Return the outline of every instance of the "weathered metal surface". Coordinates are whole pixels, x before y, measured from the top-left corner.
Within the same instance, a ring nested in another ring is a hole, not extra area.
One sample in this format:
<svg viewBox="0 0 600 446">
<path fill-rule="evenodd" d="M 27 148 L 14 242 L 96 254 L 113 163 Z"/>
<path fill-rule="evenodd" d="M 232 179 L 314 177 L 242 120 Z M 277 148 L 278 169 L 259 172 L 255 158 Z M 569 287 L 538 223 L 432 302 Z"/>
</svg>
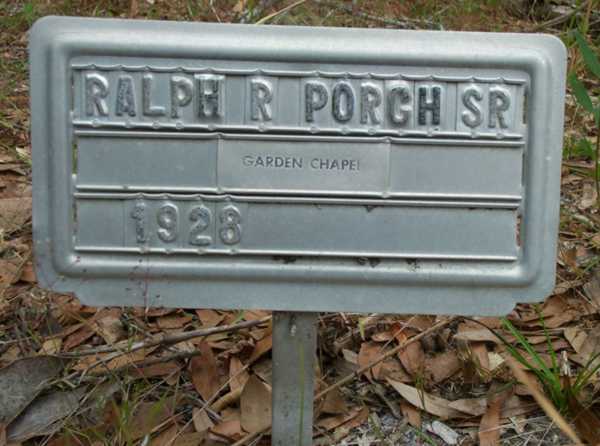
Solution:
<svg viewBox="0 0 600 446">
<path fill-rule="evenodd" d="M 566 53 L 561 41 L 545 35 L 419 32 L 386 30 L 274 27 L 64 18 L 50 17 L 37 22 L 31 33 L 31 72 L 34 197 L 34 232 L 37 270 L 42 285 L 60 291 L 72 291 L 88 304 L 275 309 L 289 311 L 355 311 L 495 314 L 508 312 L 515 302 L 542 299 L 553 288 L 557 230 Z"/>
<path fill-rule="evenodd" d="M 318 313 L 302 312 L 273 312 L 273 334 L 272 441 L 272 446 L 312 446 L 312 438 L 315 362 L 316 350 Z"/>
</svg>

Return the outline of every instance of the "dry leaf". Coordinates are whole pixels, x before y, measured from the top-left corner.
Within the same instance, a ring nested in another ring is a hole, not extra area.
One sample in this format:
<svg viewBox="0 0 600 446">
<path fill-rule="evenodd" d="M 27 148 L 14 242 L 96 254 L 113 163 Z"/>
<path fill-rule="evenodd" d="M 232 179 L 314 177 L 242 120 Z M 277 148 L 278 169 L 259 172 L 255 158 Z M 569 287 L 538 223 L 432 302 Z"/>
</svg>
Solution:
<svg viewBox="0 0 600 446">
<path fill-rule="evenodd" d="M 202 355 L 193 357 L 190 361 L 190 370 L 192 382 L 197 391 L 205 401 L 209 400 L 217 393 L 220 388 L 220 381 L 216 359 L 208 343 L 202 341 L 198 347 Z"/>
<path fill-rule="evenodd" d="M 113 344 L 126 337 L 127 334 L 121 322 L 121 310 L 116 308 L 107 308 L 99 311 L 93 319 L 91 324 L 94 331 L 105 340 L 106 344 Z"/>
<path fill-rule="evenodd" d="M 579 203 L 578 208 L 581 210 L 589 209 L 590 207 L 594 206 L 597 200 L 597 193 L 596 189 L 593 184 L 587 182 L 583 184 L 583 188 L 582 197 Z"/>
<path fill-rule="evenodd" d="M 319 427 L 327 431 L 329 431 L 341 426 L 356 417 L 361 413 L 362 409 L 357 407 L 354 407 L 344 414 L 337 415 L 323 418 L 316 423 Z"/>
<path fill-rule="evenodd" d="M 244 369 L 244 365 L 238 357 L 234 356 L 230 358 L 229 374 L 230 380 L 229 384 L 231 391 L 236 391 L 243 388 L 249 378 L 248 372 Z"/>
<path fill-rule="evenodd" d="M 487 407 L 487 400 L 484 396 L 480 398 L 472 398 L 455 400 L 450 402 L 449 405 L 452 408 L 470 415 L 476 417 L 483 415 L 486 411 Z"/>
<path fill-rule="evenodd" d="M 128 432 L 131 440 L 135 440 L 141 438 L 150 433 L 152 433 L 167 420 L 173 416 L 176 401 L 172 399 L 153 402 L 142 402 L 137 406 L 133 417 L 128 426 Z"/>
<path fill-rule="evenodd" d="M 44 355 L 54 355 L 61 351 L 60 350 L 62 345 L 62 339 L 58 338 L 53 338 L 51 339 L 45 340 L 37 354 Z"/>
<path fill-rule="evenodd" d="M 29 197 L 22 197 L 20 198 L 6 198 L 0 199 L 0 230 L 4 230 L 6 234 L 11 233 L 23 227 L 23 225 L 31 218 L 31 213 L 32 199 Z"/>
<path fill-rule="evenodd" d="M 202 326 L 206 328 L 217 326 L 223 320 L 225 316 L 221 314 L 216 311 L 207 309 L 197 309 L 195 311 L 199 318 L 202 323 Z"/>
<path fill-rule="evenodd" d="M 423 375 L 425 364 L 425 355 L 421 343 L 418 341 L 408 345 L 399 352 L 398 356 L 405 370 L 414 377 Z"/>
<path fill-rule="evenodd" d="M 492 385 L 488 396 L 487 407 L 486 411 L 481 420 L 478 435 L 481 446 L 495 446 L 499 444 L 501 431 L 500 426 L 500 422 L 502 407 L 504 403 L 509 396 L 512 390 L 510 389 L 502 391 L 500 389 L 501 385 Z"/>
<path fill-rule="evenodd" d="M 209 430 L 214 427 L 214 423 L 213 423 L 204 409 L 194 408 L 192 418 L 195 430 L 201 433 L 205 433 Z"/>
<path fill-rule="evenodd" d="M 423 410 L 442 419 L 459 418 L 465 417 L 465 414 L 457 410 L 450 407 L 450 401 L 421 391 L 413 387 L 397 381 L 392 380 L 388 378 L 387 381 L 402 397 L 414 406 Z"/>
<path fill-rule="evenodd" d="M 322 412 L 335 415 L 343 414 L 348 412 L 348 406 L 342 394 L 339 389 L 335 389 L 326 394 L 324 401 L 321 408 Z"/>
<path fill-rule="evenodd" d="M 59 375 L 63 368 L 64 364 L 63 360 L 55 357 L 47 356 L 38 356 L 36 357 L 21 359 L 0 370 L 0 425 L 6 425 L 18 415 L 36 396 L 43 388 L 43 384 Z"/>
<path fill-rule="evenodd" d="M 8 441 L 21 442 L 36 436 L 45 435 L 55 432 L 54 423 L 66 417 L 78 409 L 80 400 L 87 390 L 83 387 L 74 390 L 57 392 L 41 396 L 28 406 L 23 413 L 8 425 L 7 432 Z"/>
<path fill-rule="evenodd" d="M 430 381 L 437 384 L 447 379 L 452 376 L 460 370 L 461 363 L 458 357 L 454 351 L 447 351 L 432 357 L 425 358 L 425 371 Z"/>
<path fill-rule="evenodd" d="M 436 420 L 429 424 L 429 423 L 425 426 L 427 431 L 432 433 L 436 435 L 442 439 L 445 444 L 453 446 L 458 444 L 459 434 L 448 426 Z"/>
<path fill-rule="evenodd" d="M 180 371 L 181 367 L 178 363 L 174 361 L 168 362 L 155 364 L 144 367 L 137 367 L 133 369 L 133 373 L 140 377 L 147 378 L 167 376 L 175 374 Z"/>
<path fill-rule="evenodd" d="M 359 367 L 364 367 L 378 358 L 384 353 L 380 345 L 372 342 L 363 342 L 359 351 L 357 359 Z M 365 376 L 370 379 L 379 379 L 380 371 L 383 363 L 379 363 L 370 369 L 365 372 Z"/>
<path fill-rule="evenodd" d="M 255 376 L 253 374 L 248 380 L 242 392 L 240 400 L 241 416 L 241 425 L 246 432 L 254 432 L 261 431 L 267 428 L 271 425 L 271 389 L 263 382 Z"/>
<path fill-rule="evenodd" d="M 158 329 L 173 329 L 182 328 L 189 323 L 192 319 L 192 315 L 183 314 L 185 315 L 170 315 L 157 318 L 156 322 Z"/>
<path fill-rule="evenodd" d="M 272 338 L 272 334 L 270 334 L 257 342 L 253 351 L 248 361 L 249 364 L 252 364 L 262 356 L 270 351 L 271 351 L 273 342 Z"/>
<path fill-rule="evenodd" d="M 420 430 L 422 426 L 421 411 L 411 404 L 405 401 L 400 401 L 400 408 L 403 415 L 407 420 L 411 426 L 415 427 Z"/>
</svg>

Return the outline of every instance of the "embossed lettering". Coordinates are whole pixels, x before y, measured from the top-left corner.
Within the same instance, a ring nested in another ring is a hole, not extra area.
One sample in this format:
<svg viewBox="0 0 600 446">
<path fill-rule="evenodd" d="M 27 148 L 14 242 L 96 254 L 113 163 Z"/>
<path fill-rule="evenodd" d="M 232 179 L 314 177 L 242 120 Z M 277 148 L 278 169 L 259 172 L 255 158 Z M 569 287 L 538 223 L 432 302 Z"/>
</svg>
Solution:
<svg viewBox="0 0 600 446">
<path fill-rule="evenodd" d="M 208 75 L 197 75 L 196 77 L 198 85 L 198 115 L 201 117 L 223 117 L 223 108 L 222 104 L 223 100 L 223 92 L 224 76 Z"/>
<path fill-rule="evenodd" d="M 177 238 L 178 216 L 179 212 L 177 207 L 171 203 L 167 203 L 160 208 L 157 214 L 157 221 L 159 228 L 157 232 L 159 238 L 165 242 L 174 242 Z"/>
<path fill-rule="evenodd" d="M 490 88 L 489 99 L 489 128 L 495 128 L 498 121 L 500 127 L 504 129 L 509 127 L 508 126 L 504 113 L 510 108 L 511 101 L 510 100 L 510 94 L 504 89 L 497 86 Z"/>
<path fill-rule="evenodd" d="M 148 240 L 146 230 L 146 207 L 145 203 L 141 200 L 136 202 L 136 203 L 131 213 L 131 217 L 135 220 L 135 227 L 136 239 L 137 243 L 144 243 Z"/>
<path fill-rule="evenodd" d="M 189 216 L 190 221 L 193 223 L 190 230 L 189 237 L 189 243 L 196 246 L 207 246 L 212 244 L 212 237 L 201 234 L 211 225 L 212 213 L 206 206 L 198 206 L 191 209 Z"/>
<path fill-rule="evenodd" d="M 441 121 L 441 87 L 437 86 L 430 87 L 422 86 L 418 88 L 418 121 L 419 125 L 427 125 L 427 113 L 430 112 L 432 117 L 431 122 L 432 125 L 440 125 Z M 428 100 L 428 91 L 431 91 L 432 100 Z"/>
<path fill-rule="evenodd" d="M 251 116 L 252 120 L 259 120 L 268 121 L 272 120 L 272 114 L 270 102 L 273 100 L 272 86 L 268 82 L 260 80 L 251 80 Z"/>
<path fill-rule="evenodd" d="M 372 124 L 380 124 L 381 120 L 377 108 L 382 104 L 382 93 L 379 87 L 370 83 L 365 83 L 361 85 L 361 123 L 367 124 L 370 119 Z"/>
<path fill-rule="evenodd" d="M 219 218 L 222 225 L 219 231 L 219 235 L 223 243 L 229 245 L 235 244 L 240 242 L 242 234 L 241 219 L 241 215 L 239 209 L 232 205 L 230 205 L 223 208 L 220 213 Z"/>
<path fill-rule="evenodd" d="M 483 99 L 483 95 L 480 89 L 475 86 L 470 86 L 465 89 L 462 95 L 462 103 L 469 111 L 462 111 L 461 118 L 463 123 L 469 127 L 474 128 L 478 126 L 482 123 L 483 119 L 481 107 L 478 103 Z"/>
<path fill-rule="evenodd" d="M 406 124 L 409 120 L 412 108 L 406 105 L 410 103 L 410 96 L 408 87 L 404 86 L 398 86 L 393 88 L 392 88 L 388 95 L 388 103 L 389 117 L 392 122 L 396 124 L 402 125 Z"/>
<path fill-rule="evenodd" d="M 314 111 L 323 109 L 327 103 L 329 95 L 325 86 L 319 82 L 307 82 L 305 86 L 305 118 L 307 122 L 314 122 Z"/>
<path fill-rule="evenodd" d="M 108 95 L 109 92 L 107 79 L 103 76 L 94 73 L 92 74 L 87 74 L 85 77 L 86 105 L 86 112 L 88 116 L 92 116 L 96 113 L 101 116 L 108 116 L 108 107 L 105 99 Z"/>
<path fill-rule="evenodd" d="M 180 118 L 180 108 L 186 106 L 191 102 L 193 95 L 193 84 L 191 80 L 182 76 L 172 76 L 170 82 L 171 108 L 171 118 Z"/>
<path fill-rule="evenodd" d="M 136 106 L 135 95 L 133 85 L 133 79 L 129 76 L 120 76 L 118 80 L 117 91 L 116 113 L 119 117 L 126 113 L 132 117 L 136 115 Z"/>
<path fill-rule="evenodd" d="M 345 82 L 338 82 L 333 89 L 332 102 L 332 110 L 334 118 L 339 122 L 347 122 L 352 119 L 354 111 L 354 92 L 350 84 Z"/>
<path fill-rule="evenodd" d="M 163 106 L 152 105 L 151 98 L 152 100 L 152 87 L 154 79 L 153 75 L 149 74 L 143 75 L 142 94 L 143 110 L 143 114 L 147 116 L 163 116 L 166 114 L 165 109 Z"/>
</svg>

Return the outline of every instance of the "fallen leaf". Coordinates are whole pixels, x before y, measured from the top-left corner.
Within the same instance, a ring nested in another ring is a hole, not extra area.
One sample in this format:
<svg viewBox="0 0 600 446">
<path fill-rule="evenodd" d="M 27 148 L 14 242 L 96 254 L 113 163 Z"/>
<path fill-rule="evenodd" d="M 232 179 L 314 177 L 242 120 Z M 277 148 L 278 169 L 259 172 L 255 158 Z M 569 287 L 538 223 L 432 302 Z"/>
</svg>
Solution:
<svg viewBox="0 0 600 446">
<path fill-rule="evenodd" d="M 202 324 L 203 327 L 207 328 L 217 326 L 223 320 L 225 316 L 221 314 L 216 311 L 208 309 L 197 309 L 195 311 Z"/>
<path fill-rule="evenodd" d="M 163 330 L 166 329 L 171 329 L 182 328 L 186 325 L 192 320 L 192 316 L 187 314 L 181 315 L 170 315 L 164 316 L 157 318 L 156 323 L 158 328 Z"/>
<path fill-rule="evenodd" d="M 454 351 L 447 351 L 432 357 L 427 357 L 425 360 L 424 370 L 429 380 L 436 384 L 441 382 L 452 376 L 460 370 L 461 363 L 458 357 Z"/>
<path fill-rule="evenodd" d="M 450 401 L 419 390 L 416 388 L 394 380 L 387 378 L 387 382 L 406 400 L 414 406 L 423 410 L 442 419 L 458 418 L 465 417 L 465 414 L 457 410 L 450 407 Z"/>
<path fill-rule="evenodd" d="M 193 411 L 192 418 L 195 430 L 200 433 L 207 433 L 207 431 L 214 427 L 214 423 L 213 423 L 204 409 L 194 408 Z"/>
<path fill-rule="evenodd" d="M 238 357 L 234 356 L 230 358 L 229 374 L 230 380 L 229 384 L 231 391 L 235 391 L 243 388 L 249 378 L 248 372 L 244 369 L 244 365 Z"/>
<path fill-rule="evenodd" d="M 420 430 L 422 426 L 421 411 L 411 404 L 405 401 L 400 401 L 400 408 L 403 415 L 407 420 L 411 426 L 415 427 Z"/>
<path fill-rule="evenodd" d="M 206 402 L 209 400 L 217 393 L 220 388 L 220 382 L 218 369 L 215 356 L 207 342 L 201 342 L 198 347 L 201 353 L 200 356 L 193 357 L 190 361 L 190 370 L 192 382 L 196 390 Z"/>
<path fill-rule="evenodd" d="M 594 185 L 587 182 L 583 184 L 583 188 L 582 197 L 579 203 L 578 208 L 581 210 L 589 209 L 590 207 L 594 206 L 598 198 L 596 189 Z"/>
<path fill-rule="evenodd" d="M 91 325 L 94 332 L 103 338 L 107 344 L 113 344 L 126 337 L 126 333 L 120 318 L 121 318 L 121 310 L 116 308 L 105 308 L 98 312 L 91 322 Z"/>
<path fill-rule="evenodd" d="M 342 425 L 358 416 L 361 413 L 362 409 L 357 407 L 355 407 L 346 412 L 346 413 L 323 418 L 316 423 L 319 427 L 327 431 L 332 430 Z"/>
<path fill-rule="evenodd" d="M 4 368 L 0 369 L 0 425 L 7 424 L 17 416 L 37 395 L 43 388 L 43 384 L 59 375 L 64 366 L 64 361 L 56 357 L 46 356 L 36 356 L 36 357 L 21 359 L 16 361 Z"/>
<path fill-rule="evenodd" d="M 383 354 L 383 350 L 379 344 L 372 342 L 363 342 L 359 351 L 357 359 L 359 367 L 364 367 L 378 358 Z M 379 374 L 383 363 L 379 363 L 373 367 L 365 372 L 365 376 L 370 379 L 379 379 Z"/>
<path fill-rule="evenodd" d="M 600 275 L 597 271 L 591 281 L 587 283 L 583 286 L 583 290 L 593 306 L 595 307 L 598 312 L 600 312 Z"/>
<path fill-rule="evenodd" d="M 85 394 L 86 389 L 82 387 L 71 391 L 67 391 L 55 392 L 38 398 L 26 408 L 24 412 L 8 425 L 7 432 L 8 441 L 21 442 L 36 436 L 51 434 L 54 430 L 53 424 L 58 421 L 68 416 L 78 409 L 81 397 Z"/>
<path fill-rule="evenodd" d="M 147 378 L 159 377 L 172 375 L 176 373 L 181 370 L 181 366 L 177 362 L 173 361 L 168 361 L 170 362 L 158 363 L 143 367 L 135 367 L 132 369 L 132 373 L 140 377 Z"/>
<path fill-rule="evenodd" d="M 501 386 L 493 384 L 488 395 L 486 411 L 481 420 L 478 434 L 479 440 L 481 446 L 495 446 L 499 444 L 500 436 L 501 432 L 500 425 L 501 412 L 503 404 L 510 395 L 511 389 L 501 390 Z"/>
<path fill-rule="evenodd" d="M 63 343 L 63 351 L 68 352 L 80 345 L 86 341 L 93 336 L 94 336 L 95 332 L 88 322 L 86 323 L 66 338 Z"/>
<path fill-rule="evenodd" d="M 37 280 L 34 268 L 33 267 L 32 262 L 28 262 L 22 267 L 19 279 L 20 281 L 28 283 L 35 283 Z"/>
<path fill-rule="evenodd" d="M 452 446 L 458 444 L 459 434 L 448 426 L 441 422 L 436 420 L 431 423 L 429 423 L 424 427 L 427 431 L 436 435 L 442 439 L 444 443 Z"/>
<path fill-rule="evenodd" d="M 52 338 L 44 341 L 37 354 L 44 355 L 54 355 L 61 351 L 60 350 L 62 345 L 62 339 L 58 338 Z"/>
<path fill-rule="evenodd" d="M 4 230 L 5 234 L 11 233 L 23 227 L 23 225 L 31 218 L 31 213 L 32 199 L 29 197 L 21 197 L 19 198 L 6 198 L 0 199 L 0 229 Z"/>
<path fill-rule="evenodd" d="M 7 260 L 0 259 L 0 285 L 8 286 L 17 282 L 19 278 L 19 265 L 14 262 Z"/>
<path fill-rule="evenodd" d="M 271 351 L 273 343 L 272 334 L 270 334 L 257 342 L 253 351 L 248 361 L 249 364 L 252 364 L 262 356 L 270 351 Z"/>
<path fill-rule="evenodd" d="M 155 402 L 150 402 L 144 401 L 137 406 L 133 417 L 129 422 L 127 427 L 130 440 L 136 440 L 143 437 L 148 434 L 152 433 L 167 420 L 173 416 L 176 401 L 173 399 L 168 399 Z"/>
<path fill-rule="evenodd" d="M 267 428 L 271 425 L 271 389 L 253 374 L 248 380 L 242 392 L 240 400 L 241 418 L 241 426 L 247 432 L 254 432 L 261 431 Z"/>
<path fill-rule="evenodd" d="M 450 407 L 466 414 L 476 417 L 483 415 L 486 411 L 487 405 L 487 400 L 484 396 L 480 398 L 471 398 L 455 400 L 449 403 L 449 407 Z"/>
<path fill-rule="evenodd" d="M 417 341 L 408 345 L 399 352 L 398 356 L 405 370 L 413 377 L 422 376 L 424 372 L 425 362 L 425 355 L 421 343 Z"/>
<path fill-rule="evenodd" d="M 343 414 L 348 412 L 348 406 L 342 394 L 339 389 L 335 389 L 330 392 L 326 394 L 323 404 L 321 408 L 322 412 L 335 415 Z"/>
</svg>

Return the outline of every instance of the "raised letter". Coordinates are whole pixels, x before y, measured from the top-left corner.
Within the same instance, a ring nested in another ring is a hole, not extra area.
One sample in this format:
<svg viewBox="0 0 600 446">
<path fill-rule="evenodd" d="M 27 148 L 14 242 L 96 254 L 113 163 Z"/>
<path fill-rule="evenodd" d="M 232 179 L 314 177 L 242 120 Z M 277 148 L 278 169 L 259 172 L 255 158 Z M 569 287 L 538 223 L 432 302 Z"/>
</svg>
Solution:
<svg viewBox="0 0 600 446">
<path fill-rule="evenodd" d="M 116 115 L 121 116 L 125 113 L 132 117 L 136 115 L 136 105 L 132 76 L 120 76 L 118 80 L 117 89 Z"/>
<path fill-rule="evenodd" d="M 222 112 L 223 84 L 224 80 L 224 76 L 206 75 L 197 75 L 196 78 L 198 81 L 198 116 L 203 117 L 222 117 Z"/>
<path fill-rule="evenodd" d="M 92 116 L 96 113 L 101 116 L 108 116 L 108 107 L 104 98 L 106 98 L 109 92 L 108 87 L 108 82 L 106 78 L 98 74 L 87 74 L 85 77 L 86 103 L 86 112 L 88 116 Z"/>
<path fill-rule="evenodd" d="M 388 97 L 388 102 L 389 116 L 391 121 L 396 124 L 403 125 L 408 122 L 411 112 L 411 106 L 406 107 L 398 104 L 408 104 L 410 101 L 410 96 L 408 86 L 397 86 L 390 91 Z"/>
<path fill-rule="evenodd" d="M 361 124 L 367 124 L 370 118 L 371 124 L 380 124 L 381 120 L 377 111 L 376 108 L 380 106 L 382 101 L 382 94 L 380 88 L 373 84 L 367 83 L 361 85 Z"/>
<path fill-rule="evenodd" d="M 418 121 L 419 125 L 426 125 L 427 123 L 426 115 L 428 111 L 431 112 L 432 117 L 431 122 L 432 125 L 440 125 L 441 119 L 441 87 L 437 86 L 431 87 L 432 96 L 432 100 L 427 100 L 429 87 L 423 86 L 418 89 L 419 94 L 418 115 Z"/>
<path fill-rule="evenodd" d="M 496 128 L 496 121 L 498 121 L 501 128 L 509 128 L 503 113 L 510 108 L 510 96 L 507 91 L 499 87 L 491 87 L 489 95 L 489 128 Z"/>
<path fill-rule="evenodd" d="M 462 111 L 461 118 L 464 124 L 469 127 L 474 128 L 480 125 L 483 120 L 481 106 L 477 103 L 483 99 L 483 95 L 480 89 L 475 86 L 470 86 L 465 89 L 462 95 L 462 103 L 469 111 Z"/>
<path fill-rule="evenodd" d="M 345 82 L 340 82 L 333 88 L 332 109 L 334 118 L 339 122 L 347 122 L 352 118 L 354 110 L 354 93 L 351 85 Z M 344 98 L 345 105 L 342 105 L 342 95 Z"/>
<path fill-rule="evenodd" d="M 193 94 L 193 84 L 191 80 L 182 76 L 172 76 L 170 83 L 171 107 L 171 118 L 180 118 L 180 107 L 183 107 L 187 105 L 191 102 Z"/>
<path fill-rule="evenodd" d="M 147 74 L 143 76 L 143 82 L 142 86 L 143 94 L 142 101 L 143 99 L 143 114 L 147 116 L 165 116 L 165 108 L 162 106 L 156 106 L 151 104 L 151 100 L 152 84 L 154 79 L 151 74 Z"/>
<path fill-rule="evenodd" d="M 273 100 L 272 87 L 268 82 L 259 80 L 251 80 L 251 116 L 252 120 L 259 120 L 270 121 L 272 118 L 270 102 Z"/>
<path fill-rule="evenodd" d="M 305 117 L 307 122 L 314 122 L 314 111 L 324 108 L 328 100 L 328 93 L 325 86 L 319 82 L 307 82 L 305 86 Z"/>
</svg>

